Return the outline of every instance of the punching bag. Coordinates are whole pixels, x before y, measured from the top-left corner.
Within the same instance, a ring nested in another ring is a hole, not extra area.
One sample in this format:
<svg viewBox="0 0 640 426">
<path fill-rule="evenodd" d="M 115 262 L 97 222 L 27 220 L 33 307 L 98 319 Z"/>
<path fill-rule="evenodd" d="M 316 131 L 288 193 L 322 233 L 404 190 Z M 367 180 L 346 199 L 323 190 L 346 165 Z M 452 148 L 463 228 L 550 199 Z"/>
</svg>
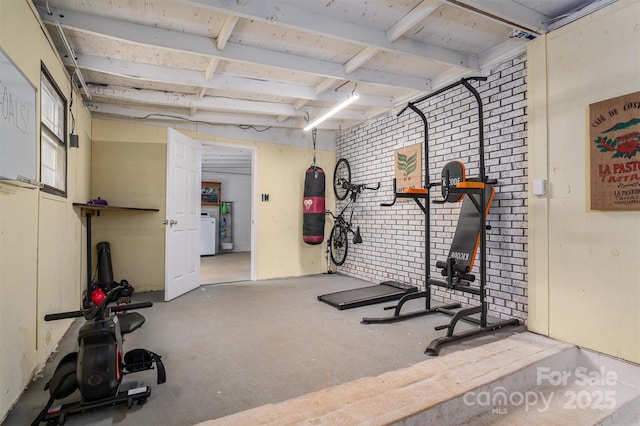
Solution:
<svg viewBox="0 0 640 426">
<path fill-rule="evenodd" d="M 325 209 L 325 174 L 322 168 L 315 166 L 311 166 L 306 170 L 305 177 L 303 204 L 303 241 L 308 244 L 314 245 L 323 243 L 324 237 Z"/>
</svg>

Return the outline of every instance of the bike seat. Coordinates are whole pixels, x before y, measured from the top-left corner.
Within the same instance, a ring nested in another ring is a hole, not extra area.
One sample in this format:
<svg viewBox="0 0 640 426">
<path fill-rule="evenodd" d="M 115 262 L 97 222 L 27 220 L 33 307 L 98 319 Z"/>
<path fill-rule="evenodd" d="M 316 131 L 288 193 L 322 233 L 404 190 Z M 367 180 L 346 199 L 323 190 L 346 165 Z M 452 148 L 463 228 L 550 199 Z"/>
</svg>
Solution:
<svg viewBox="0 0 640 426">
<path fill-rule="evenodd" d="M 124 335 L 132 332 L 138 329 L 144 324 L 145 320 L 144 316 L 136 312 L 129 312 L 125 313 L 121 313 L 116 315 L 119 321 L 121 334 Z"/>
</svg>

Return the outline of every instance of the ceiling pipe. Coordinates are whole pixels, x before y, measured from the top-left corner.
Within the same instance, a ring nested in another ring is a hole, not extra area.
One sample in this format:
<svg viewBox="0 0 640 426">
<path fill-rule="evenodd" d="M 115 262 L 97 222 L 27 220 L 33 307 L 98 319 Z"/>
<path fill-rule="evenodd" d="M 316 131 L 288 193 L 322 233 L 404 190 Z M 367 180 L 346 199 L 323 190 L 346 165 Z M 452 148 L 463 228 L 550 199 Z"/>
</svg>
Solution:
<svg viewBox="0 0 640 426">
<path fill-rule="evenodd" d="M 67 54 L 71 59 L 73 63 L 75 70 L 75 74 L 77 75 L 85 94 L 90 101 L 91 97 L 85 81 L 75 57 L 75 54 L 68 41 L 65 35 L 62 27 L 58 20 L 55 23 L 64 46 L 67 52 Z M 71 78 L 73 81 L 73 76 Z"/>
</svg>

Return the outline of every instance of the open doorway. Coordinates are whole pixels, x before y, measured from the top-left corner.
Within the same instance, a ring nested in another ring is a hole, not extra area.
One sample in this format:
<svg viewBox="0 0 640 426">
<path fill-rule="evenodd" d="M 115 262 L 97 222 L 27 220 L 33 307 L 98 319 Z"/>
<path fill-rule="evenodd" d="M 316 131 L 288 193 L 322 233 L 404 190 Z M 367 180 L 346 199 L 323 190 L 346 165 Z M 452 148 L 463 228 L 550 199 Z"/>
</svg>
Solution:
<svg viewBox="0 0 640 426">
<path fill-rule="evenodd" d="M 214 188 L 215 196 L 208 202 L 203 202 L 201 207 L 202 217 L 200 271 L 200 285 L 256 280 L 254 230 L 255 222 L 254 217 L 255 207 L 254 203 L 255 175 L 254 171 L 256 151 L 255 147 L 202 141 L 202 169 L 201 180 Z"/>
</svg>

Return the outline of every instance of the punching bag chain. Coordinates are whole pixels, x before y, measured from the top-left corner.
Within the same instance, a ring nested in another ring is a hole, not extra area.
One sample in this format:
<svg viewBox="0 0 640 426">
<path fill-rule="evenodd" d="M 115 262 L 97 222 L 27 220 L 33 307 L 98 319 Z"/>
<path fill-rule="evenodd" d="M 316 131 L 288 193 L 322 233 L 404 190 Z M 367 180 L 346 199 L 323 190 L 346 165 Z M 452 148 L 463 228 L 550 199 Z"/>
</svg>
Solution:
<svg viewBox="0 0 640 426">
<path fill-rule="evenodd" d="M 313 147 L 313 161 L 312 166 L 315 171 L 316 168 L 316 139 L 317 129 L 315 128 L 312 129 Z"/>
</svg>

